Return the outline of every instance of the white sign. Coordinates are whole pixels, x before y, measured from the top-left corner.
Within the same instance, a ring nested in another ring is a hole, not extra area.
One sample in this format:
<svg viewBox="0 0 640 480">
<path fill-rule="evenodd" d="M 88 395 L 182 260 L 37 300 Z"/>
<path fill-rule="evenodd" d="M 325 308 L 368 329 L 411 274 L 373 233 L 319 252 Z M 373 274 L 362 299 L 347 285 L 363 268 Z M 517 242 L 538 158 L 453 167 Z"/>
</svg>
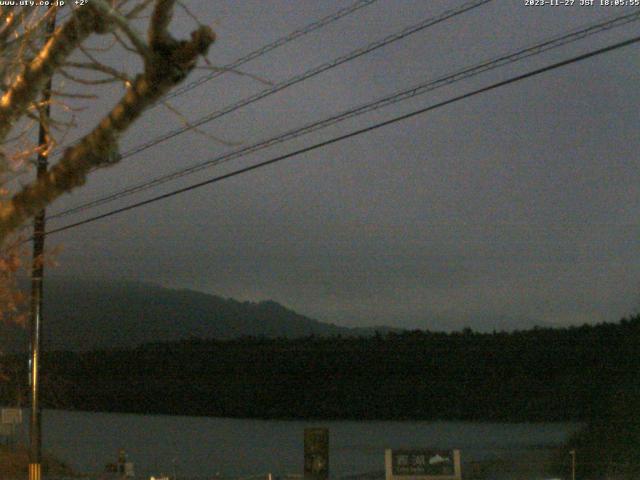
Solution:
<svg viewBox="0 0 640 480">
<path fill-rule="evenodd" d="M 461 473 L 460 450 L 455 450 L 403 449 L 397 450 L 386 449 L 385 454 L 386 480 L 461 480 Z"/>
</svg>

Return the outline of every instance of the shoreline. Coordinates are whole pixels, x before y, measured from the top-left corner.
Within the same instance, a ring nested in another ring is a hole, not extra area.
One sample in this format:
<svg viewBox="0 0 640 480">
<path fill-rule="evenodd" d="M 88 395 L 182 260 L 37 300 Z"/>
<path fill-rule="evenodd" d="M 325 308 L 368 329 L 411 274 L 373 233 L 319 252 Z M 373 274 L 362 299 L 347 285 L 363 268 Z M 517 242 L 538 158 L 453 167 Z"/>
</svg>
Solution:
<svg viewBox="0 0 640 480">
<path fill-rule="evenodd" d="M 432 424 L 441 423 L 450 423 L 490 425 L 537 425 L 541 424 L 554 425 L 561 425 L 584 426 L 587 422 L 583 420 L 560 420 L 556 419 L 548 420 L 543 419 L 523 420 L 470 419 L 405 417 L 399 418 L 363 418 L 311 416 L 305 417 L 251 416 L 229 416 L 181 413 L 167 413 L 135 411 L 104 410 L 61 408 L 45 408 L 44 411 L 85 414 L 129 415 L 136 416 L 163 417 L 181 417 L 203 419 L 238 420 L 262 421 L 267 422 L 284 422 L 288 423 L 303 422 L 359 423 L 428 423 Z"/>
</svg>

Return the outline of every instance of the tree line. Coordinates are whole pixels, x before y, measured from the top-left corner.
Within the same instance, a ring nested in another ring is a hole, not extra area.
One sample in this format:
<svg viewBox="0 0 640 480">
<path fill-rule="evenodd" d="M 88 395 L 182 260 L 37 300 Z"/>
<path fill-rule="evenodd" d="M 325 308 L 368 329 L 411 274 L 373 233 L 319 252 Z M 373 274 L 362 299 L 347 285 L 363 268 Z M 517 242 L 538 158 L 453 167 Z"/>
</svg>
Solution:
<svg viewBox="0 0 640 480">
<path fill-rule="evenodd" d="M 192 338 L 177 342 L 146 344 L 134 349 L 45 353 L 42 365 L 44 405 L 55 408 L 119 412 L 269 418 L 482 420 L 491 421 L 583 421 L 601 417 L 604 406 L 616 392 L 632 393 L 638 390 L 640 315 L 619 322 L 557 329 L 537 328 L 528 331 L 479 333 L 467 329 L 451 333 L 420 331 L 379 334 L 367 337 L 308 337 L 296 339 L 247 337 L 223 341 Z M 0 399 L 5 403 L 15 403 L 16 393 L 25 390 L 24 358 L 5 357 L 5 369 L 15 373 L 0 388 Z"/>
</svg>

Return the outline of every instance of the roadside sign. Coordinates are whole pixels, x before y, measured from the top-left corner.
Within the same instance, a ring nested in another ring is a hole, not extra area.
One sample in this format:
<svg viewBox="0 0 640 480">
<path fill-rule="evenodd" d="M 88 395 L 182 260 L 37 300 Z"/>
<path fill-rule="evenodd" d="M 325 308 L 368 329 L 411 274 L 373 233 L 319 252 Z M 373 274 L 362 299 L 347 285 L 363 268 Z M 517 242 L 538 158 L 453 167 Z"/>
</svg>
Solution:
<svg viewBox="0 0 640 480">
<path fill-rule="evenodd" d="M 17 408 L 1 408 L 1 416 L 2 424 L 18 424 L 22 423 L 22 410 Z"/>
<path fill-rule="evenodd" d="M 385 452 L 385 458 L 386 480 L 461 480 L 461 473 L 460 450 L 455 450 L 407 449 L 401 449 L 395 450 L 387 449 Z"/>
<path fill-rule="evenodd" d="M 304 479 L 325 480 L 329 477 L 329 430 L 326 428 L 306 428 L 304 431 Z"/>
</svg>

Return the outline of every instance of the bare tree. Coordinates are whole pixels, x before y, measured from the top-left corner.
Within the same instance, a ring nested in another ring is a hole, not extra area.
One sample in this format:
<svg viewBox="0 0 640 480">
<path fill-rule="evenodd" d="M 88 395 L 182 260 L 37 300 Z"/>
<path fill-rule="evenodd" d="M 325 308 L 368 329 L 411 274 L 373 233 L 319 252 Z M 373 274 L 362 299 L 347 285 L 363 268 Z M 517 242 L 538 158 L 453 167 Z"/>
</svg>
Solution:
<svg viewBox="0 0 640 480">
<path fill-rule="evenodd" d="M 0 175 L 0 312 L 13 309 L 20 299 L 11 287 L 13 274 L 19 266 L 19 255 L 10 245 L 18 228 L 61 195 L 83 185 L 91 171 L 116 164 L 119 160 L 118 145 L 121 135 L 137 121 L 145 109 L 157 102 L 173 87 L 186 78 L 195 67 L 199 57 L 204 57 L 215 37 L 210 27 L 200 25 L 191 32 L 188 39 L 175 39 L 169 30 L 177 0 L 91 0 L 80 7 L 0 7 Z M 45 175 L 12 189 L 3 188 L 29 165 L 27 160 L 37 153 L 48 155 L 61 143 L 60 138 L 71 131 L 81 132 L 73 124 L 73 112 L 80 104 L 98 100 L 94 94 L 84 93 L 74 86 L 81 85 L 95 87 L 115 83 L 121 84 L 122 95 L 110 105 L 107 113 L 87 130 L 82 131 L 71 145 L 63 149 Z M 99 52 L 116 48 L 136 58 L 140 71 L 128 73 L 101 60 Z M 44 122 L 47 134 L 44 145 L 33 141 L 33 127 Z M 42 92 L 55 74 L 63 88 L 54 86 L 49 100 L 42 101 Z M 46 36 L 46 23 L 58 13 L 58 26 L 52 34 Z M 43 113 L 50 105 L 71 114 L 49 117 Z"/>
<path fill-rule="evenodd" d="M 199 56 L 205 55 L 215 36 L 209 27 L 201 26 L 192 32 L 189 40 L 177 40 L 168 32 L 176 0 L 140 0 L 125 11 L 130 2 L 126 0 L 108 2 L 104 0 L 92 0 L 84 6 L 74 9 L 72 14 L 39 49 L 34 49 L 35 39 L 42 30 L 43 20 L 51 11 L 36 19 L 34 25 L 30 25 L 28 15 L 5 7 L 0 14 L 5 26 L 0 33 L 0 53 L 4 77 L 4 92 L 0 101 L 0 146 L 4 143 L 21 120 L 26 117 L 33 117 L 44 107 L 37 102 L 49 78 L 57 72 L 75 81 L 96 82 L 118 79 L 126 85 L 124 94 L 90 132 L 65 150 L 46 176 L 25 186 L 0 205 L 0 242 L 4 242 L 10 233 L 41 209 L 45 207 L 62 194 L 84 184 L 89 171 L 118 163 L 118 139 L 139 118 L 141 114 L 187 76 L 195 66 Z M 97 61 L 83 45 L 93 34 L 110 35 L 127 50 L 141 58 L 142 71 L 133 78 Z M 67 72 L 68 68 L 85 69 L 100 72 L 111 78 L 100 80 L 81 80 Z M 140 35 L 133 22 L 147 7 L 151 10 L 146 28 L 146 38 Z M 79 48 L 90 60 L 84 63 L 70 61 L 70 56 Z M 6 175 L 10 161 L 8 153 L 3 152 L 1 170 Z M 19 58 L 3 56 L 2 51 L 17 53 Z M 12 32 L 17 33 L 17 42 L 13 37 Z"/>
</svg>

